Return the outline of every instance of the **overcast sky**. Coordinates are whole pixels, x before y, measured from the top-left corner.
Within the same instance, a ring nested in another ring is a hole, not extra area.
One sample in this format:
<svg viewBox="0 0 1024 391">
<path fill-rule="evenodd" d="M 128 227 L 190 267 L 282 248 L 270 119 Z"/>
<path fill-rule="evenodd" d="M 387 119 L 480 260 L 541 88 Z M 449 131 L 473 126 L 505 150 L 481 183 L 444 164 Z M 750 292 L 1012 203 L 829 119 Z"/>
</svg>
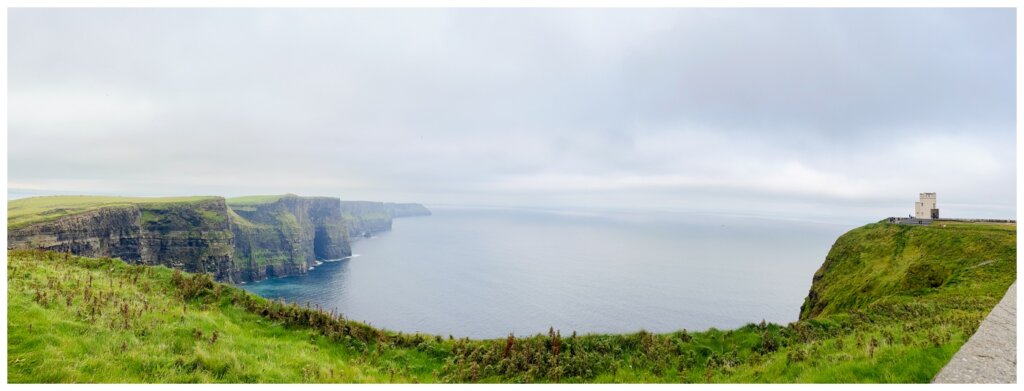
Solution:
<svg viewBox="0 0 1024 391">
<path fill-rule="evenodd" d="M 9 13 L 8 193 L 75 193 L 141 195 L 294 193 L 360 199 L 448 204 L 679 209 L 795 216 L 836 216 L 872 220 L 910 213 L 919 191 L 939 192 L 939 207 L 950 217 L 1012 217 L 1016 214 L 1015 109 L 1015 17 L 1013 9 L 531 10 L 137 10 L 11 9 Z"/>
</svg>

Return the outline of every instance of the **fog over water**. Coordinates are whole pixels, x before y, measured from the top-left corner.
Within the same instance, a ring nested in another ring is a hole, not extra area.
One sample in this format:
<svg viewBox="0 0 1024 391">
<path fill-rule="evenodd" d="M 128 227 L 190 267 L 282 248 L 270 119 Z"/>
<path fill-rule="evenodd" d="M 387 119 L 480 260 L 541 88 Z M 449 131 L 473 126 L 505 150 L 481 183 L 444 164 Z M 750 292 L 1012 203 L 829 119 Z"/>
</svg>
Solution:
<svg viewBox="0 0 1024 391">
<path fill-rule="evenodd" d="M 354 258 L 324 263 L 304 276 L 273 279 L 241 286 L 264 296 L 340 310 L 347 317 L 392 330 L 484 338 L 545 332 L 550 326 L 568 332 L 628 332 L 644 329 L 661 333 L 681 329 L 731 328 L 763 320 L 784 323 L 796 320 L 816 269 L 820 266 L 834 240 L 851 226 L 808 222 L 679 213 L 566 213 L 518 209 L 460 209 L 435 207 L 433 216 L 396 219 L 392 231 L 353 243 Z"/>
</svg>

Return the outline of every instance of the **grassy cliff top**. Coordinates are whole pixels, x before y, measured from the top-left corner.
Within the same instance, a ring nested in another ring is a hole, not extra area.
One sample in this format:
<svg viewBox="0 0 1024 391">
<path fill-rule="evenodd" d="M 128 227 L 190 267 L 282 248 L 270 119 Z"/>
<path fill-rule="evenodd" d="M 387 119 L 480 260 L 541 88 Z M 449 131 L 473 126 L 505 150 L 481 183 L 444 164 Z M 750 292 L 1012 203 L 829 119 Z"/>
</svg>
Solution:
<svg viewBox="0 0 1024 391">
<path fill-rule="evenodd" d="M 19 199 L 8 202 L 8 229 L 18 228 L 41 222 L 55 220 L 61 217 L 77 214 L 106 207 L 147 204 L 151 206 L 163 204 L 191 202 L 220 199 L 220 197 L 212 196 L 158 197 L 129 197 L 107 196 L 43 196 Z"/>
<path fill-rule="evenodd" d="M 931 301 L 939 301 L 965 294 L 982 295 L 998 300 L 1016 277 L 1016 224 L 944 222 L 938 222 L 928 226 L 916 226 L 881 223 L 871 224 L 849 231 L 836 240 L 819 271 L 815 272 L 813 285 L 801 311 L 801 318 L 819 317 L 848 312 L 853 309 L 891 305 L 927 298 Z"/>
</svg>

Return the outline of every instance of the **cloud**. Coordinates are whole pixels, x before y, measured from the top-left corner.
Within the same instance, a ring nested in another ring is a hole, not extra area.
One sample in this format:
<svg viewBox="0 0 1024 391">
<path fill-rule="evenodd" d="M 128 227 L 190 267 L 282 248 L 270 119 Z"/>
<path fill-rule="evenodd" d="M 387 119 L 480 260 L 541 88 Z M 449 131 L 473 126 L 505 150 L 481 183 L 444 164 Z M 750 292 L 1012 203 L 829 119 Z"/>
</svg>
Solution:
<svg viewBox="0 0 1024 391">
<path fill-rule="evenodd" d="M 144 96 L 122 91 L 111 91 L 100 87 L 71 89 L 43 88 L 14 91 L 9 96 L 9 111 L 16 114 L 9 125 L 18 128 L 26 127 L 58 135 L 86 128 L 99 131 L 112 128 L 137 127 L 151 121 L 158 116 L 156 106 Z"/>
<path fill-rule="evenodd" d="M 586 9 L 319 9 L 16 9 L 9 14 L 9 187 L 130 194 L 187 194 L 304 193 L 370 199 L 448 203 L 675 208 L 742 209 L 791 214 L 844 211 L 852 215 L 900 214 L 919 191 L 935 191 L 968 214 L 1015 214 L 1016 43 L 1014 10 L 988 9 Z"/>
</svg>

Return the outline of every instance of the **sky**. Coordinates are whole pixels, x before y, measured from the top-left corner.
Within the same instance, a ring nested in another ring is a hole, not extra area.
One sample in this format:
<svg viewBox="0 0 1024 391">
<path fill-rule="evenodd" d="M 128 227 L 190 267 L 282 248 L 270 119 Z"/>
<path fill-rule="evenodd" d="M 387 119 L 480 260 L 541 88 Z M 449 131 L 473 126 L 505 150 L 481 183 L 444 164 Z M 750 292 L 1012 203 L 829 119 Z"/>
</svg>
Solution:
<svg viewBox="0 0 1024 391">
<path fill-rule="evenodd" d="M 919 192 L 938 192 L 938 206 L 947 217 L 1012 218 L 1016 213 L 1015 10 L 1006 9 L 294 9 L 10 9 L 8 15 L 8 194 L 12 197 L 29 194 L 224 195 L 295 193 L 367 200 L 421 202 L 429 205 L 498 205 L 519 207 L 655 209 L 876 221 L 886 216 L 910 214 Z"/>
</svg>

